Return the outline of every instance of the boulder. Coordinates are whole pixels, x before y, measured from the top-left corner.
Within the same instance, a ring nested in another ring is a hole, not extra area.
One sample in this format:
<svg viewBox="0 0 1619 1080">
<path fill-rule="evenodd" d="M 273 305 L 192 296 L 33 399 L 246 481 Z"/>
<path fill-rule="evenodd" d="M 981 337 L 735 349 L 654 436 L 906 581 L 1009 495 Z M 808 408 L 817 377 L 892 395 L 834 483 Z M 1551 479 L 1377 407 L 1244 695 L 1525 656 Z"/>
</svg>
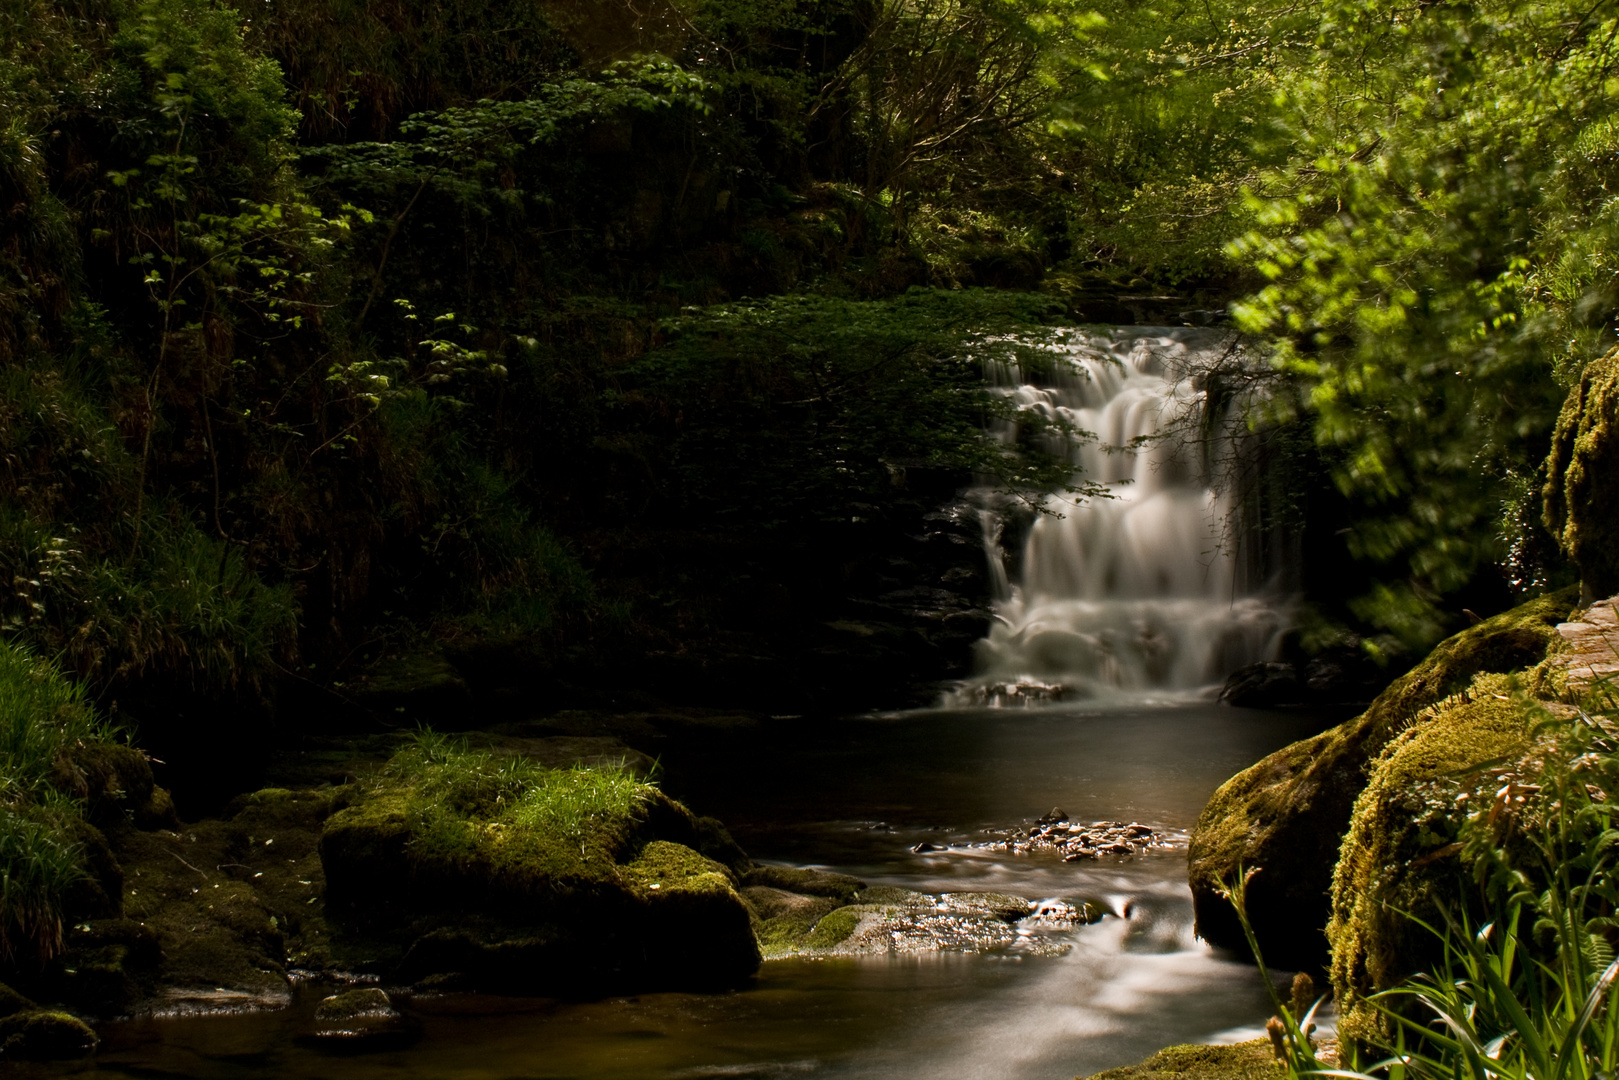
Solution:
<svg viewBox="0 0 1619 1080">
<path fill-rule="evenodd" d="M 1559 416 L 1545 470 L 1548 478 L 1543 490 L 1545 522 L 1564 552 L 1579 567 L 1586 602 L 1619 593 L 1619 515 L 1614 508 L 1619 506 L 1619 348 L 1588 365 L 1569 394 Z"/>
<path fill-rule="evenodd" d="M 697 818 L 684 807 L 626 771 L 501 765 L 499 758 L 463 751 L 414 747 L 402 752 L 326 821 L 320 840 L 328 916 L 345 934 L 375 942 L 380 970 L 400 980 L 462 986 L 525 993 L 603 993 L 645 989 L 709 989 L 740 984 L 757 971 L 761 958 L 734 869 L 699 852 L 705 846 L 741 865 L 747 861 L 718 823 Z"/>
<path fill-rule="evenodd" d="M 1503 674 L 1480 674 L 1464 690 L 1422 711 L 1373 763 L 1367 785 L 1356 800 L 1332 883 L 1332 914 L 1328 929 L 1340 1035 L 1362 1041 L 1385 1035 L 1367 998 L 1442 960 L 1441 943 L 1409 916 L 1442 926 L 1442 909 L 1455 910 L 1458 883 L 1468 877 L 1459 859 L 1460 797 L 1487 798 L 1496 785 L 1472 770 L 1478 765 L 1518 759 L 1529 747 L 1526 714 L 1514 696 L 1517 680 Z"/>
<path fill-rule="evenodd" d="M 92 1053 L 99 1041 L 93 1030 L 79 1018 L 63 1012 L 33 1009 L 14 1013 L 0 1020 L 0 1060 L 21 1060 L 36 1061 L 77 1058 Z"/>
<path fill-rule="evenodd" d="M 1220 885 L 1249 870 L 1254 874 L 1247 891 L 1249 914 L 1267 963 L 1283 968 L 1324 970 L 1328 959 L 1327 926 L 1333 874 L 1356 800 L 1367 786 L 1375 759 L 1428 707 L 1465 688 L 1481 672 L 1500 673 L 1532 668 L 1561 644 L 1556 627 L 1576 605 L 1578 589 L 1565 589 L 1530 601 L 1448 638 L 1415 668 L 1389 685 L 1363 714 L 1331 730 L 1281 749 L 1228 781 L 1213 795 L 1190 834 L 1189 872 L 1198 935 L 1212 944 L 1247 951 L 1244 934 L 1228 902 L 1219 895 Z"/>
</svg>

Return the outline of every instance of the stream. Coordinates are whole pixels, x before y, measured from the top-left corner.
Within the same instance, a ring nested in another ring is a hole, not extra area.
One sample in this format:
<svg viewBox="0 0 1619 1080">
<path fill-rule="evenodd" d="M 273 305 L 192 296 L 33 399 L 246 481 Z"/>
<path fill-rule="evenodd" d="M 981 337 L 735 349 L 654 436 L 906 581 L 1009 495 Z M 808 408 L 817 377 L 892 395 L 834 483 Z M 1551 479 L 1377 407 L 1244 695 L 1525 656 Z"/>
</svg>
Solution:
<svg viewBox="0 0 1619 1080">
<path fill-rule="evenodd" d="M 665 785 L 704 812 L 721 816 L 754 858 L 823 866 L 877 882 L 926 891 L 991 890 L 1038 899 L 1101 900 L 1115 915 L 1059 934 L 1071 948 L 1062 956 L 953 953 L 767 962 L 751 988 L 723 994 L 651 994 L 583 1003 L 461 995 L 416 998 L 407 1006 L 423 1023 L 423 1038 L 405 1049 L 337 1056 L 300 1041 L 325 986 L 311 986 L 283 1013 L 120 1022 L 104 1026 L 102 1051 L 88 1062 L 40 1068 L 50 1077 L 390 1080 L 681 1080 L 779 1077 L 1058 1080 L 1136 1061 L 1168 1044 L 1257 1037 L 1270 1008 L 1255 968 L 1216 954 L 1193 938 L 1183 838 L 1212 791 L 1229 776 L 1270 751 L 1342 719 L 1318 713 L 1249 711 L 1200 702 L 1025 709 L 948 710 L 827 720 L 780 718 L 757 732 L 666 755 Z M 1116 819 L 1167 829 L 1175 843 L 1143 855 L 1081 863 L 967 847 L 986 839 L 982 830 L 1032 820 L 1057 806 L 1077 820 Z M 947 850 L 916 855 L 910 849 L 925 840 Z"/>
<path fill-rule="evenodd" d="M 991 489 L 979 492 L 996 616 L 978 650 L 978 674 L 946 696 L 956 707 L 840 718 L 787 717 L 662 750 L 663 786 L 698 812 L 721 818 L 755 860 L 817 866 L 926 893 L 981 891 L 1099 906 L 1110 914 L 1090 926 L 1033 930 L 1003 950 L 767 961 L 751 987 L 725 994 L 653 994 L 585 1002 L 447 995 L 409 1000 L 424 1035 L 410 1048 L 339 1057 L 299 1040 L 327 986 L 307 986 L 284 1013 L 119 1022 L 104 1027 L 102 1051 L 92 1062 L 46 1069 L 50 1076 L 253 1080 L 272 1077 L 413 1080 L 684 1080 L 807 1076 L 834 1080 L 1057 1080 L 1134 1062 L 1169 1044 L 1258 1038 L 1271 1007 L 1255 968 L 1217 954 L 1194 939 L 1186 874 L 1186 834 L 1218 785 L 1270 752 L 1346 718 L 1321 712 L 1262 712 L 1218 706 L 1209 699 L 1229 671 L 1273 655 L 1291 617 L 1284 570 L 1255 557 L 1259 530 L 1241 514 L 1243 487 L 1213 482 L 1242 418 L 1234 408 L 1200 420 L 1214 369 L 1233 355 L 1229 334 L 1188 327 L 1072 331 L 1042 382 L 1015 368 L 989 374 L 1021 418 L 1037 415 L 1089 436 L 1052 445 L 1106 492 L 1081 504 L 1064 488 L 1027 531 L 1015 576 L 1001 547 L 1009 507 Z M 1058 807 L 1075 822 L 1111 820 L 1149 825 L 1169 842 L 1140 854 L 1065 864 L 1058 855 L 990 849 L 989 834 L 1027 825 Z M 1015 441 L 1018 424 L 1006 420 L 995 437 Z"/>
</svg>

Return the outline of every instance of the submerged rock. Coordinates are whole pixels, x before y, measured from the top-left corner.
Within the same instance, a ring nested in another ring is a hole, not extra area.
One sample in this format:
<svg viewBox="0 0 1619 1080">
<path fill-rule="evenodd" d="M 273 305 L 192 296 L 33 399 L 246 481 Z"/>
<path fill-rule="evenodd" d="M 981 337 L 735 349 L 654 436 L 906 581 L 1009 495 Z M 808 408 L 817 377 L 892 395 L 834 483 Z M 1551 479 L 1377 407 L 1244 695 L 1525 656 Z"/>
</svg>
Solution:
<svg viewBox="0 0 1619 1080">
<path fill-rule="evenodd" d="M 395 1044 L 409 1040 L 417 1034 L 417 1027 L 408 1017 L 397 1009 L 388 994 L 377 987 L 350 990 L 326 997 L 316 1008 L 314 1038 L 327 1044 L 375 1046 L 379 1044 Z"/>
</svg>

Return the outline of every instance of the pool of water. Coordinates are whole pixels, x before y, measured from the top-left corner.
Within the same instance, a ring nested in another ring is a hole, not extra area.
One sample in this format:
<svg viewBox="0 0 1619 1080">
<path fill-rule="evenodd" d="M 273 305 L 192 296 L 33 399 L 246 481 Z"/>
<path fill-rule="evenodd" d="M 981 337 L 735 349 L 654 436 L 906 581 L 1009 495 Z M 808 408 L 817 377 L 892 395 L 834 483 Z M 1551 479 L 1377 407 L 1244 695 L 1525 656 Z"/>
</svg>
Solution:
<svg viewBox="0 0 1619 1080">
<path fill-rule="evenodd" d="M 106 1026 L 101 1054 L 88 1062 L 40 1069 L 59 1077 L 330 1078 L 334 1080 L 677 1080 L 796 1077 L 848 1080 L 1058 1080 L 1138 1060 L 1166 1044 L 1253 1037 L 1268 1014 L 1268 998 L 1253 968 L 1217 954 L 1193 939 L 1183 843 L 1130 858 L 1066 864 L 1054 858 L 967 847 L 987 838 L 983 830 L 1010 827 L 1059 807 L 1076 820 L 1138 820 L 1180 840 L 1219 783 L 1265 754 L 1341 719 L 1320 713 L 1250 711 L 1203 704 L 1118 705 L 1027 710 L 938 711 L 834 720 L 779 718 L 762 730 L 664 752 L 665 786 L 700 812 L 721 817 L 754 858 L 829 868 L 922 891 L 994 890 L 1037 899 L 1101 900 L 1114 915 L 1067 933 L 1062 956 L 948 954 L 768 962 L 750 987 L 725 994 L 651 994 L 584 1003 L 464 995 L 414 999 L 408 1007 L 422 1022 L 422 1037 L 408 1048 L 337 1056 L 303 1041 L 315 1004 L 330 989 L 310 986 L 285 1013 L 131 1021 Z M 922 839 L 948 850 L 914 855 Z"/>
</svg>

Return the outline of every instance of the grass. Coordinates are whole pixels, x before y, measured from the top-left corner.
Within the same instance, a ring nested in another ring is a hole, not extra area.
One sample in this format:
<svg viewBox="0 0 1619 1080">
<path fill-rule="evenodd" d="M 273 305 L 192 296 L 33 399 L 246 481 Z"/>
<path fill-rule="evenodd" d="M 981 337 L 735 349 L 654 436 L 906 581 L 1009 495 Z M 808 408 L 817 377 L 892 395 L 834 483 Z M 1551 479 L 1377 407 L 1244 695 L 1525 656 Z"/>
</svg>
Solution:
<svg viewBox="0 0 1619 1080">
<path fill-rule="evenodd" d="M 78 803 L 50 785 L 58 764 L 78 744 L 111 740 L 114 730 L 96 715 L 81 684 L 65 677 L 57 667 L 17 642 L 0 642 L 0 956 L 11 962 L 43 962 L 62 947 L 63 896 L 84 874 L 80 848 L 70 839 L 69 824 L 81 813 Z"/>
<path fill-rule="evenodd" d="M 423 834 L 441 841 L 454 834 L 468 833 L 468 827 L 511 826 L 581 839 L 593 825 L 630 818 L 656 789 L 654 785 L 640 779 L 622 762 L 555 770 L 520 757 L 470 750 L 464 742 L 423 728 L 416 736 L 413 744 L 396 755 L 382 771 L 378 781 L 382 787 L 409 786 L 420 796 Z"/>
</svg>

